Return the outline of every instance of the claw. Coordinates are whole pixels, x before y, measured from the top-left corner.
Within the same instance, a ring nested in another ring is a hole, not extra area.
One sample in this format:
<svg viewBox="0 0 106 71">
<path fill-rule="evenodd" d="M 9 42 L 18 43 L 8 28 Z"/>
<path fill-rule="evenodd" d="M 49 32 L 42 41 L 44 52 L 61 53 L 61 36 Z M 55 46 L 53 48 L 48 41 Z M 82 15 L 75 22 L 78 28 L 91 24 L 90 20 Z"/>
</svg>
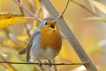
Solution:
<svg viewBox="0 0 106 71">
<path fill-rule="evenodd" d="M 50 68 L 52 66 L 52 62 L 49 60 L 48 59 L 49 65 Z"/>
<path fill-rule="evenodd" d="M 37 59 L 37 60 L 39 64 L 38 64 L 41 68 L 42 66 L 42 62 L 41 61 Z"/>
</svg>

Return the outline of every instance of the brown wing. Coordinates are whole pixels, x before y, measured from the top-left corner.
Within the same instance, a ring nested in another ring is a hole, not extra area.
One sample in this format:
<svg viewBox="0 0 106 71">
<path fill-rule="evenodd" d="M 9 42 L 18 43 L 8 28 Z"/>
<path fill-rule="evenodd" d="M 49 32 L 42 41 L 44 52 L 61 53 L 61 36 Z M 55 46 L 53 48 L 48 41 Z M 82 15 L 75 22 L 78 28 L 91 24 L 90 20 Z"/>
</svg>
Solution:
<svg viewBox="0 0 106 71">
<path fill-rule="evenodd" d="M 29 61 L 30 57 L 30 50 L 32 46 L 33 40 L 36 35 L 40 33 L 39 30 L 35 30 L 31 37 L 30 36 L 29 42 L 26 48 L 26 52 L 27 56 L 26 55 L 27 63 Z"/>
</svg>

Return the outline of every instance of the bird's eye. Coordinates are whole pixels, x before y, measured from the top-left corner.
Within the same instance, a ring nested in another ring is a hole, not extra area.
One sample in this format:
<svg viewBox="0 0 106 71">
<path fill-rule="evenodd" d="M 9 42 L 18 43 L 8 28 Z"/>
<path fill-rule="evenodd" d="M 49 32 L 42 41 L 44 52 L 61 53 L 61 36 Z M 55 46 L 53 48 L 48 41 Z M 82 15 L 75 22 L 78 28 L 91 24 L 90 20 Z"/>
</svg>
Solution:
<svg viewBox="0 0 106 71">
<path fill-rule="evenodd" d="M 45 20 L 44 24 L 47 25 L 48 24 Z"/>
</svg>

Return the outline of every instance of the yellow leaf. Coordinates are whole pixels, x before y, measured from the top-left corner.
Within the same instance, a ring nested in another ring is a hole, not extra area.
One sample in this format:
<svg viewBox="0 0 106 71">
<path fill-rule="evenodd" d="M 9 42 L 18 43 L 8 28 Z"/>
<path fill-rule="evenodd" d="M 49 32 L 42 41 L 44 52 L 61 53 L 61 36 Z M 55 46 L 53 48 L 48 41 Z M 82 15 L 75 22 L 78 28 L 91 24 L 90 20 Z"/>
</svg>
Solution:
<svg viewBox="0 0 106 71">
<path fill-rule="evenodd" d="M 7 41 L 3 41 L 2 44 L 5 45 L 12 47 L 15 47 L 15 44 L 10 40 L 5 40 Z"/>
<path fill-rule="evenodd" d="M 23 35 L 19 36 L 14 38 L 16 39 L 11 40 L 13 39 L 6 40 L 1 43 L 6 46 L 12 47 L 18 50 L 21 49 L 21 48 L 26 46 L 27 44 L 26 40 L 28 37 L 28 35 Z"/>
<path fill-rule="evenodd" d="M 24 19 L 22 15 L 20 14 L 8 13 L 4 13 L 0 14 L 0 29 L 3 29 L 8 27 L 14 24 L 15 24 L 20 21 Z"/>
<path fill-rule="evenodd" d="M 106 14 L 106 6 L 96 1 L 93 1 L 94 6 L 96 7 L 101 11 Z"/>
<path fill-rule="evenodd" d="M 16 71 L 11 65 L 7 64 L 3 64 L 3 66 L 4 66 L 10 71 Z"/>
<path fill-rule="evenodd" d="M 34 0 L 34 2 L 36 6 L 37 10 L 38 8 L 39 10 L 40 6 L 39 0 Z"/>
<path fill-rule="evenodd" d="M 17 36 L 17 39 L 21 41 L 27 41 L 25 40 L 29 38 L 27 34 L 22 34 L 24 35 Z"/>
</svg>

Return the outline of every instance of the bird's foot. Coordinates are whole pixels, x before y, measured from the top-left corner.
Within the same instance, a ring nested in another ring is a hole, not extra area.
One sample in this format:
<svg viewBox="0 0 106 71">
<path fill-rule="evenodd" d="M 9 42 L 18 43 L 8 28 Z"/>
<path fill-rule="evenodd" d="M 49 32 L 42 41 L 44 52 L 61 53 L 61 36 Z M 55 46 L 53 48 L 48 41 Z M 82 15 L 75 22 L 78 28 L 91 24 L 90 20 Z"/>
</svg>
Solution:
<svg viewBox="0 0 106 71">
<path fill-rule="evenodd" d="M 38 63 L 38 66 L 42 67 L 42 62 L 41 61 L 37 59 Z"/>
<path fill-rule="evenodd" d="M 52 63 L 49 59 L 48 61 L 49 63 L 49 67 L 52 67 Z"/>
</svg>

